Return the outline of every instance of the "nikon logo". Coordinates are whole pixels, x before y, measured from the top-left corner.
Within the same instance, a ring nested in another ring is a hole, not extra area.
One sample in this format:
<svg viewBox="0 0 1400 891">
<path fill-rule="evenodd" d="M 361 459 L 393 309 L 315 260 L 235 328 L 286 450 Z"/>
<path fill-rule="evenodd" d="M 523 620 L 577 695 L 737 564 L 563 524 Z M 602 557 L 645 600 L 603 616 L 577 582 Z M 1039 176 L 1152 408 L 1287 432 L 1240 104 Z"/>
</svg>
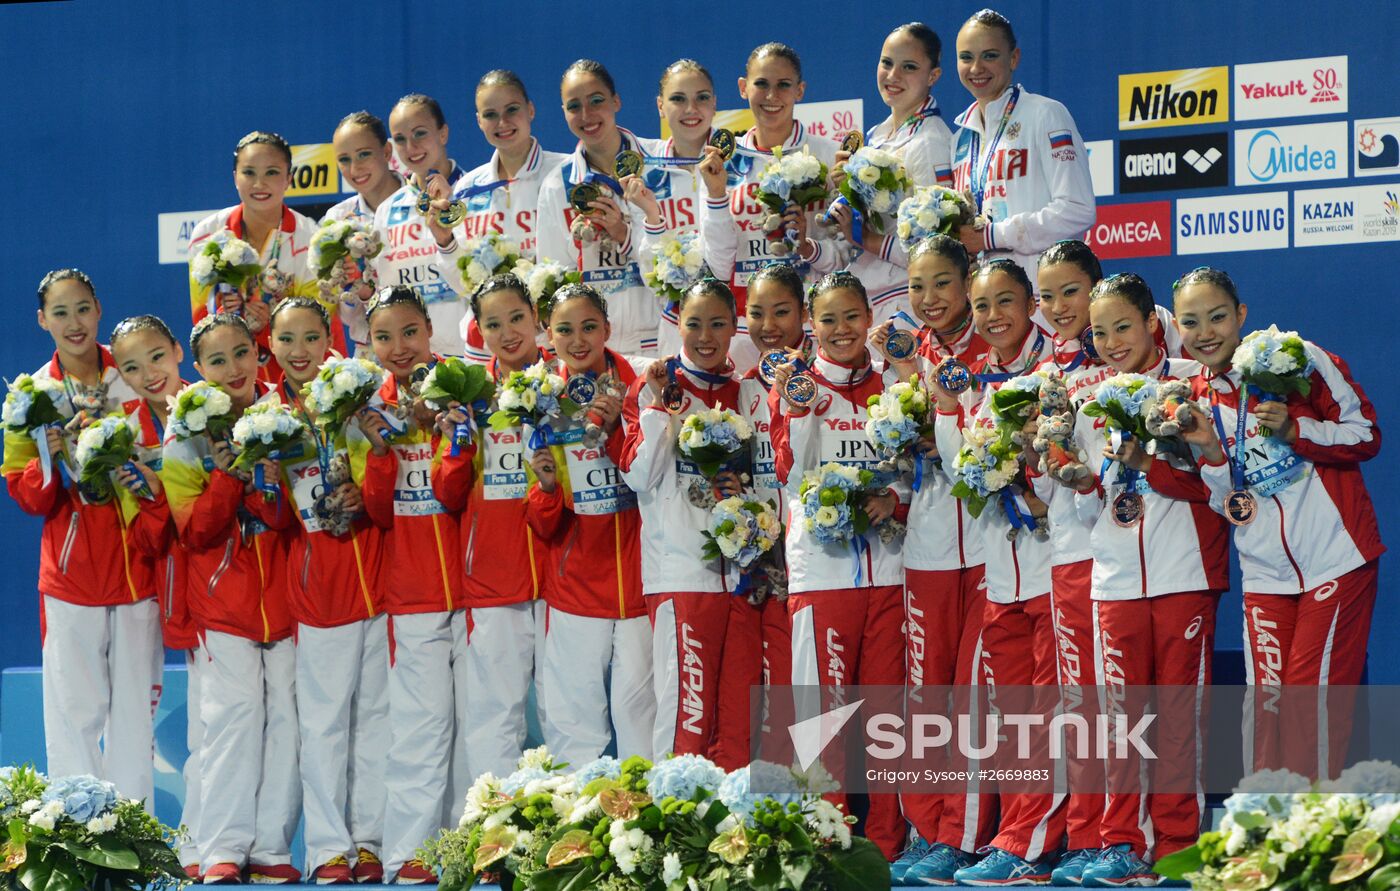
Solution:
<svg viewBox="0 0 1400 891">
<path fill-rule="evenodd" d="M 1119 75 L 1119 129 L 1179 126 L 1228 121 L 1230 92 L 1228 67 L 1217 67 L 1126 75 Z"/>
</svg>

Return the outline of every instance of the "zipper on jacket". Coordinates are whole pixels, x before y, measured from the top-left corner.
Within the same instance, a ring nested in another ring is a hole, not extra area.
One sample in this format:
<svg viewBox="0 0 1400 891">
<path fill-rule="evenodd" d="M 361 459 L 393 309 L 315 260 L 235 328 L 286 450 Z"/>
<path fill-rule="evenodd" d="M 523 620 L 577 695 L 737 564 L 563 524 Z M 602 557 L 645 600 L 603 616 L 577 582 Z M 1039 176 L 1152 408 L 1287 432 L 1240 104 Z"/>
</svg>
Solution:
<svg viewBox="0 0 1400 891">
<path fill-rule="evenodd" d="M 1014 539 L 1011 543 L 1011 549 L 1013 561 L 1013 566 L 1015 574 L 1015 594 L 1014 598 L 1018 603 L 1021 599 L 1021 578 L 1017 544 Z"/>
<path fill-rule="evenodd" d="M 59 569 L 61 573 L 66 574 L 71 555 L 76 539 L 80 518 L 80 514 L 75 510 L 70 518 L 69 526 L 60 551 L 59 562 Z"/>
<path fill-rule="evenodd" d="M 167 556 L 166 563 L 165 609 L 164 611 L 167 621 L 173 617 L 175 583 L 175 558 L 173 554 Z"/>
<path fill-rule="evenodd" d="M 615 571 L 617 578 L 619 617 L 623 619 L 628 618 L 625 606 L 625 593 L 623 569 L 622 539 L 620 525 L 620 515 L 613 514 L 615 538 Z"/>
<path fill-rule="evenodd" d="M 447 570 L 443 545 L 438 520 L 438 515 L 434 514 L 432 517 L 433 535 L 437 551 L 443 590 L 447 611 L 454 611 L 455 607 L 452 599 L 449 574 Z"/>
<path fill-rule="evenodd" d="M 227 571 L 231 563 L 235 541 L 230 538 L 226 543 L 224 555 L 219 565 L 211 575 L 207 588 L 207 595 L 211 597 L 214 595 L 216 587 L 222 577 Z"/>
<path fill-rule="evenodd" d="M 121 539 L 124 575 L 132 598 L 132 602 L 137 602 L 140 598 L 131 577 L 128 542 L 126 534 L 126 527 L 122 520 L 119 507 L 115 507 L 118 512 L 118 526 Z"/>
<path fill-rule="evenodd" d="M 372 618 L 376 615 L 371 594 L 365 576 L 362 554 L 356 533 L 352 526 L 350 534 L 358 578 L 365 603 L 368 617 Z"/>
<path fill-rule="evenodd" d="M 259 582 L 259 610 L 263 626 L 263 643 L 270 643 L 270 626 L 266 611 L 266 600 L 267 586 L 260 546 L 259 536 L 254 536 L 253 541 L 254 550 L 258 568 Z"/>
<path fill-rule="evenodd" d="M 1145 598 L 1149 596 L 1148 590 L 1147 569 L 1145 557 L 1144 523 L 1140 521 L 1137 525 L 1137 534 L 1140 565 L 1140 575 L 1142 596 Z"/>
<path fill-rule="evenodd" d="M 474 540 L 480 515 L 475 512 L 472 517 L 469 533 L 464 553 L 464 575 L 471 576 L 474 554 Z"/>
<path fill-rule="evenodd" d="M 1289 547 L 1285 530 L 1285 519 L 1283 506 L 1276 495 L 1270 495 L 1271 499 L 1275 502 L 1279 511 L 1279 527 L 1280 541 L 1290 565 L 1297 576 L 1300 593 L 1306 593 L 1303 575 Z"/>
<path fill-rule="evenodd" d="M 560 555 L 558 574 L 560 578 L 564 578 L 566 570 L 568 558 L 579 535 L 579 527 L 576 520 L 574 527 L 566 540 L 565 546 Z"/>
<path fill-rule="evenodd" d="M 533 532 L 527 524 L 525 530 L 527 542 L 527 554 L 530 568 L 532 592 L 531 597 L 532 601 L 540 596 L 540 581 L 535 553 Z"/>
<path fill-rule="evenodd" d="M 304 592 L 306 590 L 309 580 L 309 573 L 312 557 L 312 549 L 314 536 L 308 534 L 305 538 L 305 552 L 301 577 L 301 585 Z"/>
</svg>

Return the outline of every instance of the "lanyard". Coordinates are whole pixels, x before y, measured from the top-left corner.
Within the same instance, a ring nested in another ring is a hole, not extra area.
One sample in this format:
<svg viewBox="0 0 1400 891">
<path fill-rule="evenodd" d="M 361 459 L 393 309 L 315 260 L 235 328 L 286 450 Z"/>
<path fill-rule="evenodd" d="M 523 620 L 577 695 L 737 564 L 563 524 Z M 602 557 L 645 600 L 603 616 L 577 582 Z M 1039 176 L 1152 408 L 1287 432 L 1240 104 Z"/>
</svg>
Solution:
<svg viewBox="0 0 1400 891">
<path fill-rule="evenodd" d="M 685 371 L 688 375 L 713 386 L 721 386 L 731 382 L 732 378 L 727 374 L 716 374 L 692 367 L 679 355 L 668 360 L 668 375 L 673 381 L 675 368 L 679 367 Z"/>
<path fill-rule="evenodd" d="M 996 373 L 978 372 L 977 381 L 985 383 L 1001 383 L 1028 372 L 1036 366 L 1045 344 L 1045 334 L 1042 330 L 1038 335 L 1030 356 L 1024 368 L 1019 371 L 1004 372 Z"/>
<path fill-rule="evenodd" d="M 1212 414 L 1215 426 L 1231 470 L 1232 488 L 1238 491 L 1245 490 L 1245 433 L 1248 393 L 1243 387 L 1238 390 L 1239 398 L 1236 410 L 1237 414 L 1235 449 L 1233 455 L 1226 445 L 1226 437 L 1218 395 L 1212 387 L 1210 398 Z"/>
<path fill-rule="evenodd" d="M 971 130 L 970 158 L 969 163 L 970 184 L 975 206 L 981 213 L 987 180 L 997 147 L 1003 135 L 1020 96 L 1020 86 L 1013 88 L 995 134 L 988 144 L 986 152 L 979 165 L 979 149 L 981 137 L 975 130 Z"/>
</svg>

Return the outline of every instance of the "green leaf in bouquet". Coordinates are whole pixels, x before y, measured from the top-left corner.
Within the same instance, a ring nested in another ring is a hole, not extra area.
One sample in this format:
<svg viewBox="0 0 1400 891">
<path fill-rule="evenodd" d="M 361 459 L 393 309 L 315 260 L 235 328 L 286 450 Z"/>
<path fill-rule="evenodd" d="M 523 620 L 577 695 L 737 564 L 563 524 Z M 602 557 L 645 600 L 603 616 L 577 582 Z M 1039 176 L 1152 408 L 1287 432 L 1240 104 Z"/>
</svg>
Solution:
<svg viewBox="0 0 1400 891">
<path fill-rule="evenodd" d="M 826 176 L 824 164 L 822 177 L 816 182 L 809 185 L 793 189 L 789 197 L 790 202 L 794 203 L 804 208 L 814 203 L 824 202 L 830 196 L 825 183 Z"/>
<path fill-rule="evenodd" d="M 1080 412 L 1091 417 L 1104 417 L 1106 413 L 1103 406 L 1095 400 L 1089 400 L 1080 408 Z"/>
<path fill-rule="evenodd" d="M 793 856 L 791 853 L 781 861 L 782 876 L 790 888 L 798 889 L 802 887 L 814 867 L 813 858 L 808 854 Z"/>
<path fill-rule="evenodd" d="M 1268 819 L 1266 815 L 1260 812 L 1254 811 L 1245 811 L 1234 814 L 1232 818 L 1236 824 L 1247 830 L 1251 830 L 1263 827 L 1268 823 Z"/>
<path fill-rule="evenodd" d="M 869 529 L 871 525 L 868 513 L 863 508 L 857 507 L 852 510 L 852 528 L 856 535 L 864 535 Z"/>
<path fill-rule="evenodd" d="M 558 396 L 561 414 L 567 417 L 572 417 L 577 415 L 583 411 L 583 406 L 567 396 Z"/>
<path fill-rule="evenodd" d="M 348 255 L 348 250 L 343 241 L 334 241 L 320 245 L 319 251 L 319 263 L 317 271 L 318 278 L 325 279 L 330 275 L 332 269 Z"/>
<path fill-rule="evenodd" d="M 1282 376 L 1266 371 L 1250 373 L 1247 380 L 1249 384 L 1267 393 L 1282 396 L 1286 396 L 1296 393 L 1305 397 L 1310 394 L 1311 387 L 1310 378 L 1299 376 Z"/>
<path fill-rule="evenodd" d="M 59 855 L 57 850 L 51 848 L 38 854 L 31 845 L 29 858 L 19 872 L 19 882 L 28 891 L 86 891 L 86 887 L 82 879 L 71 865 L 62 861 L 70 859 Z"/>
<path fill-rule="evenodd" d="M 703 825 L 710 831 L 714 831 L 717 826 L 727 817 L 732 813 L 729 810 L 724 804 L 717 800 L 712 800 L 702 820 Z"/>
<path fill-rule="evenodd" d="M 1160 875 L 1173 879 L 1182 879 L 1189 873 L 1199 872 L 1204 866 L 1202 855 L 1199 845 L 1194 845 L 1165 856 L 1156 861 L 1153 866 L 1153 871 Z M 1237 823 L 1239 815 L 1235 815 L 1235 819 Z"/>
<path fill-rule="evenodd" d="M 1367 878 L 1367 891 L 1387 891 L 1400 886 L 1400 863 L 1392 862 L 1381 866 Z"/>
<path fill-rule="evenodd" d="M 499 431 L 508 430 L 516 426 L 519 422 L 515 413 L 508 410 L 501 409 L 494 412 L 488 417 L 488 424 L 491 429 Z"/>
<path fill-rule="evenodd" d="M 139 869 L 141 865 L 139 857 L 131 847 L 115 839 L 98 836 L 90 846 L 67 842 L 62 842 L 58 845 L 78 859 L 106 869 L 132 871 Z"/>
<path fill-rule="evenodd" d="M 535 874 L 529 884 L 531 891 L 584 891 L 595 887 L 601 877 L 597 866 L 593 862 L 579 861 L 561 867 L 544 870 Z"/>
<path fill-rule="evenodd" d="M 783 874 L 779 856 L 775 851 L 771 851 L 768 855 L 757 860 L 753 865 L 753 873 L 750 887 L 755 891 L 778 891 L 783 878 Z"/>
<path fill-rule="evenodd" d="M 851 849 L 832 854 L 830 868 L 827 872 L 827 887 L 833 891 L 886 891 L 890 886 L 890 864 L 876 845 L 867 838 L 853 836 Z"/>
</svg>

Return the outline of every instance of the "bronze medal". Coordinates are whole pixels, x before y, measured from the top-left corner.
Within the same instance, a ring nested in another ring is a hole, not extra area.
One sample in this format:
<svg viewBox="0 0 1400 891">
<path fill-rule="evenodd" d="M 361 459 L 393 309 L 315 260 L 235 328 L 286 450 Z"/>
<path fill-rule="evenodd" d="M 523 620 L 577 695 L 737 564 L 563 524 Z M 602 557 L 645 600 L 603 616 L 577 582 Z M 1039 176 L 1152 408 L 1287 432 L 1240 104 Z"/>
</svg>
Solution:
<svg viewBox="0 0 1400 891">
<path fill-rule="evenodd" d="M 1258 507 L 1255 496 L 1246 489 L 1237 489 L 1231 491 L 1225 498 L 1225 510 L 1227 519 L 1232 525 L 1239 526 L 1249 525 L 1256 518 Z"/>
<path fill-rule="evenodd" d="M 1112 504 L 1112 512 L 1114 521 L 1119 527 L 1130 528 L 1137 526 L 1142 520 L 1145 510 L 1145 506 L 1142 496 L 1135 492 L 1125 491 L 1116 496 Z"/>
<path fill-rule="evenodd" d="M 708 143 L 718 149 L 722 160 L 727 162 L 734 154 L 737 148 L 736 139 L 732 131 L 722 128 L 717 128 L 712 133 Z"/>
<path fill-rule="evenodd" d="M 673 414 L 679 414 L 685 407 L 686 400 L 683 388 L 677 382 L 670 382 L 662 388 L 662 402 L 667 411 Z"/>
<path fill-rule="evenodd" d="M 792 360 L 784 350 L 770 350 L 761 356 L 758 368 L 761 379 L 770 386 L 774 383 L 777 368 L 787 364 Z"/>
<path fill-rule="evenodd" d="M 846 133 L 841 142 L 840 146 L 840 150 L 848 153 L 853 154 L 865 145 L 863 135 L 859 130 L 851 130 Z"/>
<path fill-rule="evenodd" d="M 972 385 L 972 375 L 967 365 L 956 359 L 949 359 L 940 365 L 937 371 L 937 381 L 943 389 L 952 394 L 959 394 L 967 390 Z"/>
<path fill-rule="evenodd" d="M 812 376 L 806 372 L 799 372 L 788 379 L 784 389 L 784 396 L 793 404 L 800 407 L 805 407 L 811 404 L 816 396 L 816 383 Z"/>
<path fill-rule="evenodd" d="M 630 175 L 638 175 L 642 173 L 644 166 L 644 160 L 641 154 L 633 150 L 625 149 L 617 154 L 615 161 L 615 177 L 620 180 Z"/>
<path fill-rule="evenodd" d="M 602 194 L 601 189 L 595 184 L 591 182 L 580 182 L 571 188 L 568 195 L 569 203 L 579 214 L 588 215 L 594 213 L 591 203 L 598 200 Z"/>
<path fill-rule="evenodd" d="M 916 352 L 918 345 L 916 338 L 908 331 L 898 329 L 891 332 L 885 343 L 885 351 L 895 360 L 907 359 Z"/>
</svg>

